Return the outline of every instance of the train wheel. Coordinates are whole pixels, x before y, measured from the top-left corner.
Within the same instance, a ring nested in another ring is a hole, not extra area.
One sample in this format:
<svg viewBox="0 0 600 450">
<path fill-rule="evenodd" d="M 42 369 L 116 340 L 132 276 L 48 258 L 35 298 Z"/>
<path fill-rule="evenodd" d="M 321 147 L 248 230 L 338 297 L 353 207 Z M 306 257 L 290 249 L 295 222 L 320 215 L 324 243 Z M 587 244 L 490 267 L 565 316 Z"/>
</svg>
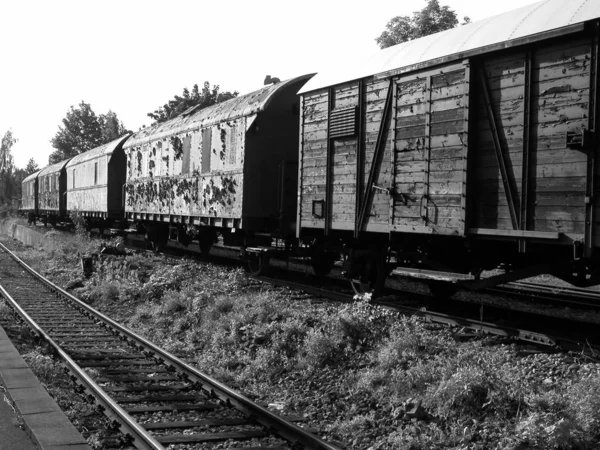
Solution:
<svg viewBox="0 0 600 450">
<path fill-rule="evenodd" d="M 248 254 L 247 265 L 247 270 L 250 275 L 254 276 L 258 276 L 265 275 L 268 271 L 270 259 L 270 256 L 262 252 L 257 254 Z"/>
<path fill-rule="evenodd" d="M 191 236 L 187 233 L 187 231 L 184 226 L 180 226 L 178 227 L 177 228 L 177 242 L 185 247 L 186 247 L 190 244 L 192 240 Z"/>
<path fill-rule="evenodd" d="M 367 261 L 363 260 L 360 266 L 360 274 L 359 279 L 352 279 L 350 280 L 352 288 L 357 295 L 371 294 L 372 298 L 380 296 L 384 288 L 388 273 L 386 267 L 387 267 L 384 254 L 375 255 Z"/>
<path fill-rule="evenodd" d="M 320 276 L 325 276 L 329 274 L 333 268 L 336 260 L 337 259 L 336 255 L 330 252 L 321 252 L 311 255 L 311 266 L 313 271 L 315 275 Z"/>
<path fill-rule="evenodd" d="M 204 232 L 199 235 L 198 239 L 199 243 L 199 247 L 202 254 L 207 255 L 210 251 L 216 239 L 216 235 L 212 232 Z"/>
<path fill-rule="evenodd" d="M 152 250 L 156 253 L 159 253 L 163 251 L 166 246 L 166 241 L 161 240 L 159 241 L 151 241 Z"/>
<path fill-rule="evenodd" d="M 458 285 L 455 283 L 444 281 L 433 280 L 428 282 L 428 287 L 431 293 L 435 298 L 439 300 L 443 300 L 451 298 L 459 289 Z"/>
<path fill-rule="evenodd" d="M 150 243 L 152 250 L 157 253 L 162 251 L 165 247 L 168 242 L 169 236 L 169 231 L 168 227 L 160 226 L 150 226 L 147 230 L 145 236 L 146 241 Z"/>
</svg>

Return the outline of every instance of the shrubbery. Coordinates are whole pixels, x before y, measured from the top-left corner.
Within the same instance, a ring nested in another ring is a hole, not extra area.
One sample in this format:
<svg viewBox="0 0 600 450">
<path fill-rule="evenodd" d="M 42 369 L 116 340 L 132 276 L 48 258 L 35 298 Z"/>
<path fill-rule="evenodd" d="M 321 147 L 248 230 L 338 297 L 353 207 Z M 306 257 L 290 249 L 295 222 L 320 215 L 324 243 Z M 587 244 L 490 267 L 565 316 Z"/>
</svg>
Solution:
<svg viewBox="0 0 600 450">
<path fill-rule="evenodd" d="M 311 408 L 314 400 L 299 399 L 284 380 L 295 379 L 300 386 L 313 384 L 320 395 L 313 408 L 330 406 L 333 419 L 321 427 L 329 436 L 348 442 L 355 448 L 458 449 L 589 449 L 600 439 L 600 378 L 581 378 L 570 384 L 563 381 L 547 384 L 526 376 L 527 364 L 517 364 L 514 347 L 495 343 L 490 337 L 459 343 L 448 329 L 434 329 L 418 317 L 404 317 L 370 303 L 368 298 L 340 306 L 316 305 L 293 299 L 286 290 L 251 284 L 241 269 L 205 265 L 183 261 L 168 261 L 154 255 L 136 254 L 123 257 L 101 256 L 96 263 L 95 271 L 87 280 L 81 277 L 77 256 L 93 251 L 92 244 L 87 238 L 65 242 L 50 232 L 45 248 L 51 258 L 49 263 L 39 251 L 27 250 L 23 256 L 38 259 L 38 266 L 48 265 L 46 272 L 64 285 L 72 283 L 75 293 L 157 343 L 196 362 L 199 367 L 225 382 L 244 387 L 244 392 L 268 399 L 275 395 L 289 409 Z M 325 396 L 320 389 L 323 383 L 329 383 Z M 311 395 L 305 388 L 302 395 Z"/>
</svg>

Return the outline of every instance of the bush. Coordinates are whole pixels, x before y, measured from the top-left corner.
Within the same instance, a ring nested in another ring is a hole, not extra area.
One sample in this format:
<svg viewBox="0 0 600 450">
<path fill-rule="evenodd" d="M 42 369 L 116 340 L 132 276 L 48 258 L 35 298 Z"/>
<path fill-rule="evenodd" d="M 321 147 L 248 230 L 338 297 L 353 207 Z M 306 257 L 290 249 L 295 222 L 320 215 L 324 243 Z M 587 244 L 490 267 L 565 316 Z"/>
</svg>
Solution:
<svg viewBox="0 0 600 450">
<path fill-rule="evenodd" d="M 347 346 L 354 350 L 360 349 L 365 350 L 369 349 L 385 335 L 390 324 L 397 320 L 399 316 L 380 306 L 371 304 L 369 297 L 366 297 L 346 306 L 337 312 L 337 319 L 334 332 L 340 335 L 339 337 L 344 343 Z"/>
<path fill-rule="evenodd" d="M 87 236 L 88 226 L 86 219 L 80 211 L 76 210 L 72 210 L 69 212 L 69 216 L 72 222 L 75 226 L 75 232 L 79 237 L 83 237 Z"/>
<path fill-rule="evenodd" d="M 530 448 L 542 450 L 549 449 L 585 449 L 585 437 L 573 419 L 569 417 L 561 417 L 557 414 L 549 413 L 534 412 L 519 423 L 517 427 L 517 434 L 526 448 Z"/>
<path fill-rule="evenodd" d="M 600 376 L 594 376 L 580 381 L 571 386 L 566 393 L 569 400 L 569 409 L 575 420 L 586 434 L 592 438 L 600 438 Z"/>
<path fill-rule="evenodd" d="M 88 302 L 91 304 L 100 301 L 111 303 L 119 299 L 119 289 L 115 284 L 111 283 L 107 283 L 96 286 L 88 295 Z"/>
<path fill-rule="evenodd" d="M 330 365 L 334 365 L 339 363 L 341 358 L 339 347 L 340 343 L 332 333 L 326 333 L 321 330 L 313 330 L 308 331 L 305 341 L 305 354 L 302 359 L 301 365 L 310 370 L 321 368 Z"/>
<path fill-rule="evenodd" d="M 504 419 L 515 417 L 527 388 L 521 384 L 518 374 L 513 368 L 513 360 L 510 351 L 490 351 L 480 343 L 472 343 L 463 347 L 451 358 L 444 362 L 440 361 L 443 365 L 440 371 L 440 379 L 438 383 L 432 383 L 427 390 L 426 403 L 440 416 L 446 418 L 462 416 L 479 416 L 483 414 L 494 415 Z"/>
<path fill-rule="evenodd" d="M 436 333 L 432 333 L 425 329 L 423 321 L 416 317 L 400 317 L 398 322 L 392 325 L 388 338 L 384 340 L 376 355 L 376 362 L 379 368 L 383 370 L 390 370 L 398 368 L 409 369 L 414 362 L 426 360 L 453 347 L 453 342 L 450 337 L 449 333 L 441 331 Z"/>
</svg>

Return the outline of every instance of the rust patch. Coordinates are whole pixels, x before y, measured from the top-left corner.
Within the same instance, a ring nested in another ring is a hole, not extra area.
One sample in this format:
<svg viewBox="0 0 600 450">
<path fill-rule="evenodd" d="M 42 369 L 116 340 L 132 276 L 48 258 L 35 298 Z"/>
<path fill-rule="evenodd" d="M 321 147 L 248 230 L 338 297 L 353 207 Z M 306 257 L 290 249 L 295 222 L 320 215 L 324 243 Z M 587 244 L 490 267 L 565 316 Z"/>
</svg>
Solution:
<svg viewBox="0 0 600 450">
<path fill-rule="evenodd" d="M 174 156 L 174 161 L 181 160 L 183 156 L 183 144 L 181 139 L 177 136 L 174 136 L 170 138 L 171 147 L 173 148 Z"/>
</svg>

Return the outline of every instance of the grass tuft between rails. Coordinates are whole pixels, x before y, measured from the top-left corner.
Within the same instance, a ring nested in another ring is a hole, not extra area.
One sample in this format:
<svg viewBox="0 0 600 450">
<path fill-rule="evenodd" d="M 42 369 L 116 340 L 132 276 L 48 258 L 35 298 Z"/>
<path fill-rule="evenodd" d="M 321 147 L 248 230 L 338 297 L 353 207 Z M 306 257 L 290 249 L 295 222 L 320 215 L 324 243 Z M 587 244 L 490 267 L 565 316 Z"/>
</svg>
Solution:
<svg viewBox="0 0 600 450">
<path fill-rule="evenodd" d="M 451 330 L 433 326 L 418 318 L 401 316 L 362 299 L 346 305 L 312 304 L 293 291 L 260 285 L 247 278 L 242 270 L 169 259 L 141 253 L 123 257 L 101 257 L 89 279 L 82 276 L 78 255 L 97 250 L 98 243 L 80 236 L 68 239 L 51 233 L 43 249 L 25 249 L 19 255 L 77 296 L 165 348 L 190 361 L 204 371 L 250 396 L 275 406 L 279 411 L 303 415 L 309 425 L 319 428 L 326 439 L 357 449 L 594 449 L 600 446 L 600 365 L 579 355 L 535 353 L 520 357 L 515 346 L 490 337 L 466 341 L 458 340 Z"/>
</svg>

